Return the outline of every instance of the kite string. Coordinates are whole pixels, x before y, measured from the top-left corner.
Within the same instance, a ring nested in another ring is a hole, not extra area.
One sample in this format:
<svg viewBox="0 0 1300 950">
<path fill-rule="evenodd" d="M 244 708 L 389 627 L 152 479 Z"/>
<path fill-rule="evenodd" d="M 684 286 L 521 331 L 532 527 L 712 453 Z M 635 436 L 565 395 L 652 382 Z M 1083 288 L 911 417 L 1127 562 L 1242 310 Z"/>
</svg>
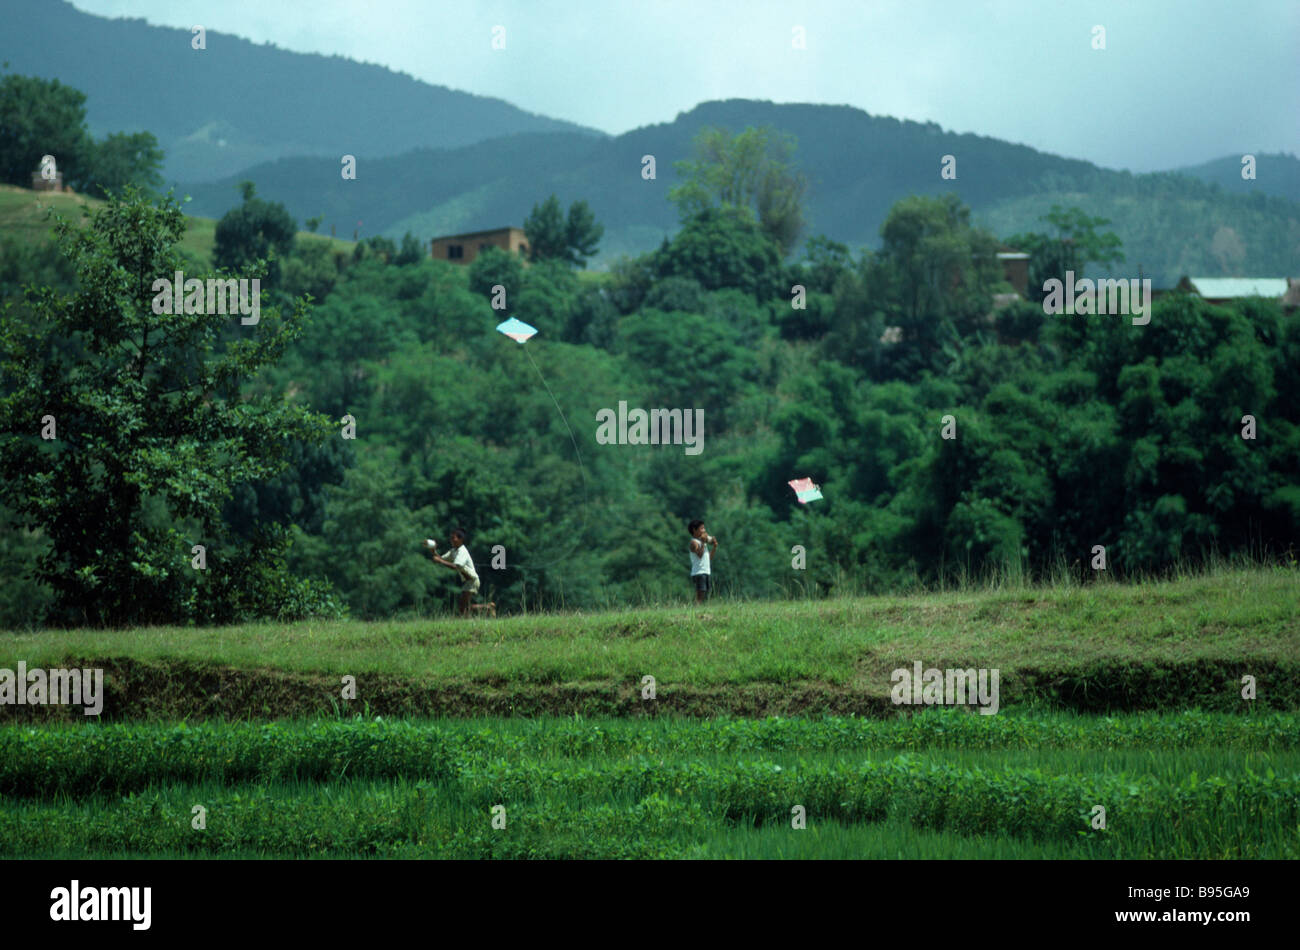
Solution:
<svg viewBox="0 0 1300 950">
<path fill-rule="evenodd" d="M 584 487 L 584 528 L 586 523 L 586 516 L 589 498 L 588 491 L 587 478 L 578 445 L 572 429 L 567 420 L 554 394 L 551 390 L 532 357 L 526 345 L 524 351 L 547 392 L 551 397 L 571 439 L 579 465 Z"/>
</svg>

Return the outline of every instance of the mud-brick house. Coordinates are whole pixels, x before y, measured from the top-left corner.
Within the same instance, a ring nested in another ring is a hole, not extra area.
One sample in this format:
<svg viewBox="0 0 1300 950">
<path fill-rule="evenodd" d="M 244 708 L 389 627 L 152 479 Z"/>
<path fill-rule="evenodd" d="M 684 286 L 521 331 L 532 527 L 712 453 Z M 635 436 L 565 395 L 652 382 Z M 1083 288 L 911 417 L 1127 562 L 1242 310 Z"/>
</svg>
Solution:
<svg viewBox="0 0 1300 950">
<path fill-rule="evenodd" d="M 55 169 L 54 179 L 48 179 L 43 176 L 40 167 L 31 173 L 31 189 L 35 191 L 68 192 L 72 190 L 65 186 L 62 171 Z"/>
<path fill-rule="evenodd" d="M 524 229 L 516 227 L 503 227 L 489 230 L 465 233 L 434 238 L 431 243 L 431 255 L 433 259 L 468 265 L 482 252 L 493 246 L 521 256 L 527 262 L 528 246 Z"/>
</svg>

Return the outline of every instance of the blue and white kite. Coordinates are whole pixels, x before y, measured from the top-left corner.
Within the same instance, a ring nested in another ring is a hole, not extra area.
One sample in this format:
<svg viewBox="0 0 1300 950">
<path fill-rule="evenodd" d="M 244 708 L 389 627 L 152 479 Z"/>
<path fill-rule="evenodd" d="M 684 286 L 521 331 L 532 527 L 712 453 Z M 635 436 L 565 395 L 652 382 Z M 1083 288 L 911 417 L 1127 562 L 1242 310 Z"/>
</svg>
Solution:
<svg viewBox="0 0 1300 950">
<path fill-rule="evenodd" d="M 497 330 L 520 344 L 524 343 L 538 332 L 537 329 L 516 318 L 512 317 L 497 326 Z"/>
</svg>

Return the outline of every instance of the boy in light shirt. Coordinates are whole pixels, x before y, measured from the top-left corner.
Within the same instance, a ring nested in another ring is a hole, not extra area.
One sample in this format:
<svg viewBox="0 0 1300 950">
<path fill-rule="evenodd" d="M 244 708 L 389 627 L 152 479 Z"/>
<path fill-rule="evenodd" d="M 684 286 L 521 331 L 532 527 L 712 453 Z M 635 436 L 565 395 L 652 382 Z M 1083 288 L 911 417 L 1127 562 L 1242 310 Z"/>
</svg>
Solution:
<svg viewBox="0 0 1300 950">
<path fill-rule="evenodd" d="M 431 558 L 434 562 L 455 570 L 459 573 L 464 581 L 459 599 L 459 611 L 462 616 L 469 616 L 472 611 L 488 610 L 495 617 L 495 603 L 481 604 L 472 604 L 473 597 L 480 589 L 480 581 L 475 568 L 473 560 L 466 547 L 467 535 L 464 529 L 457 527 L 450 533 L 450 559 L 438 555 L 436 542 L 431 541 L 427 542 Z"/>
<path fill-rule="evenodd" d="M 715 553 L 718 545 L 717 539 L 709 535 L 702 521 L 697 519 L 689 522 L 688 531 L 692 539 L 689 546 L 692 584 L 695 588 L 697 605 L 704 603 L 711 589 L 711 553 Z M 706 548 L 706 544 L 711 546 L 711 550 Z"/>
</svg>

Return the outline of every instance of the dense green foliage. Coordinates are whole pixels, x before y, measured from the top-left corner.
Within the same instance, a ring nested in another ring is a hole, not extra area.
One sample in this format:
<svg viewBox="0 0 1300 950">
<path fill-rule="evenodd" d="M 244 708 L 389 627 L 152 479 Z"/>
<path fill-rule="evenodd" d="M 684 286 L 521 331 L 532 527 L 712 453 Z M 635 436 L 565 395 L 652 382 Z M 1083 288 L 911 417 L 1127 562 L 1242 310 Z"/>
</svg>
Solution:
<svg viewBox="0 0 1300 950">
<path fill-rule="evenodd" d="M 817 579 L 829 583 L 836 569 L 885 585 L 914 572 L 933 578 L 950 569 L 1043 570 L 1057 560 L 1088 561 L 1094 544 L 1106 545 L 1112 571 L 1154 570 L 1213 550 L 1287 549 L 1300 533 L 1294 460 L 1300 453 L 1296 408 L 1283 396 L 1294 383 L 1300 321 L 1267 302 L 1215 309 L 1187 296 L 1163 298 L 1145 328 L 1120 317 L 1050 318 L 1026 303 L 985 322 L 998 276 L 989 256 L 995 245 L 952 199 L 901 202 L 885 224 L 883 252 L 853 260 L 822 245 L 802 266 L 781 267 L 779 253 L 742 214 L 706 210 L 656 253 L 587 285 L 545 268 L 522 269 L 506 255 L 484 255 L 467 274 L 433 261 L 396 269 L 355 267 L 321 308 L 303 349 L 270 373 L 282 386 L 300 385 L 313 406 L 366 420 L 366 476 L 342 494 L 397 488 L 395 531 L 407 513 L 429 528 L 464 520 L 481 538 L 477 546 L 506 545 L 508 570 L 492 574 L 498 601 L 581 605 L 674 589 L 680 524 L 697 515 L 723 530 L 745 569 L 718 560 L 722 580 L 738 593 L 771 594 L 795 578 L 787 551 L 794 542 L 819 551 Z M 704 408 L 707 444 L 698 458 L 669 447 L 599 446 L 593 441 L 595 412 L 621 401 L 630 405 Z M 552 392 L 548 392 L 519 347 L 490 333 L 489 287 L 505 285 L 511 312 L 541 329 L 528 347 Z M 824 486 L 825 502 L 798 507 L 784 481 L 805 474 Z M 1253 414 L 1269 434 L 1251 443 L 1238 435 L 1243 414 Z M 808 288 L 808 310 L 793 310 L 783 290 L 798 282 Z M 958 438 L 940 439 L 941 417 L 952 413 Z M 584 466 L 570 446 L 563 418 L 573 423 Z M 881 342 L 888 326 L 901 328 L 897 343 Z M 595 506 L 618 517 L 589 518 Z M 557 545 L 567 569 L 556 571 Z"/>
<path fill-rule="evenodd" d="M 1064 282 L 1087 272 L 1091 265 L 1109 265 L 1122 261 L 1121 241 L 1113 231 L 1098 235 L 1096 229 L 1110 223 L 1104 219 L 1090 217 L 1077 208 L 1066 210 L 1054 205 L 1042 219 L 1053 226 L 1055 233 L 1048 235 L 1032 232 L 1014 235 L 1006 240 L 1008 244 L 1029 256 L 1027 291 L 1030 300 L 1038 302 L 1043 299 L 1045 282 L 1053 278 Z"/>
<path fill-rule="evenodd" d="M 676 162 L 676 168 L 685 181 L 669 190 L 669 197 L 678 207 L 684 223 L 711 208 L 737 208 L 752 212 L 765 236 L 778 246 L 783 256 L 788 255 L 797 243 L 804 226 L 803 202 L 808 182 L 792 163 L 795 146 L 793 136 L 776 134 L 771 128 L 750 128 L 733 136 L 724 128 L 705 128 L 697 135 L 695 145 L 697 159 Z"/>
<path fill-rule="evenodd" d="M 522 268 L 511 255 L 485 253 L 469 268 L 364 250 L 346 267 L 321 247 L 295 251 L 285 265 L 285 291 L 321 297 L 302 336 L 246 387 L 261 399 L 288 392 L 302 406 L 358 421 L 356 443 L 337 442 L 263 492 L 240 494 L 225 509 L 228 522 L 296 524 L 289 564 L 301 574 L 331 580 L 361 617 L 438 608 L 448 584 L 421 559 L 420 540 L 464 523 L 489 595 L 505 608 L 594 605 L 673 596 L 683 586 L 685 521 L 702 516 L 725 542 L 714 575 L 726 591 L 767 597 L 795 586 L 825 590 L 847 576 L 866 590 L 963 571 L 1044 572 L 1059 563 L 1088 565 L 1094 545 L 1105 545 L 1112 574 L 1153 571 L 1212 552 L 1285 551 L 1300 537 L 1300 415 L 1285 395 L 1300 384 L 1300 318 L 1264 301 L 1223 309 L 1177 294 L 1160 299 L 1147 327 L 1120 317 L 1050 317 L 1026 302 L 985 319 L 1000 281 L 990 255 L 996 244 L 953 198 L 901 201 L 885 223 L 883 251 L 854 257 L 832 242 L 814 242 L 810 257 L 789 265 L 743 210 L 706 209 L 655 253 L 584 282 L 557 261 Z M 703 451 L 689 456 L 682 446 L 597 445 L 596 412 L 630 406 L 703 409 Z M 490 307 L 490 287 L 506 287 L 508 310 L 540 328 L 526 350 L 491 330 L 506 314 Z M 784 482 L 805 475 L 824 487 L 825 500 L 800 507 Z M 813 553 L 807 573 L 790 569 L 794 543 Z M 1258 440 L 1239 437 L 1246 413 L 1258 419 Z M 793 308 L 786 287 L 807 289 L 806 310 Z M 941 438 L 943 416 L 955 421 L 956 439 Z M 496 545 L 504 547 L 504 568 L 488 566 Z"/>
<path fill-rule="evenodd" d="M 553 193 L 544 203 L 534 206 L 523 225 L 528 241 L 528 256 L 531 261 L 555 260 L 584 269 L 588 258 L 594 255 L 604 228 L 596 222 L 590 209 L 585 201 L 574 202 L 570 207 L 566 218 L 556 197 Z"/>
<path fill-rule="evenodd" d="M 242 273 L 260 261 L 266 261 L 266 277 L 269 284 L 277 283 L 280 276 L 281 260 L 288 255 L 293 246 L 296 230 L 295 223 L 282 204 L 256 198 L 254 183 L 246 181 L 241 184 L 243 203 L 223 216 L 216 226 L 215 237 L 214 262 L 219 269 Z"/>
<path fill-rule="evenodd" d="M 358 617 L 437 612 L 451 584 L 422 557 L 421 540 L 467 526 L 486 595 L 507 611 L 636 603 L 681 595 L 686 521 L 701 516 L 724 542 L 714 573 L 721 591 L 746 598 L 831 590 L 842 583 L 866 591 L 989 573 L 1040 576 L 1063 567 L 1088 577 L 1100 545 L 1112 576 L 1133 576 L 1220 554 L 1282 555 L 1300 541 L 1300 412 L 1288 396 L 1300 382 L 1300 314 L 1261 300 L 1218 309 L 1186 294 L 1162 297 L 1144 327 L 1122 316 L 1048 316 L 1029 300 L 994 309 L 994 295 L 1008 290 L 995 256 L 999 242 L 955 195 L 905 197 L 885 216 L 876 253 L 814 236 L 803 259 L 784 260 L 803 182 L 767 133 L 707 129 L 677 199 L 685 220 L 659 248 L 601 274 L 577 274 L 600 232 L 585 202 L 573 203 L 566 223 L 554 194 L 530 218 L 533 264 L 491 249 L 465 268 L 426 258 L 415 238 L 368 237 L 343 256 L 321 241 L 294 242 L 294 223 L 284 205 L 255 197 L 253 183 L 216 228 L 215 264 L 228 272 L 265 277 L 268 303 L 293 314 L 253 356 L 225 316 L 190 322 L 205 342 L 118 318 L 127 285 L 142 315 L 148 279 L 194 263 L 162 249 L 175 237 L 141 202 L 112 205 L 96 251 L 85 250 L 59 332 L 74 342 L 56 345 L 45 322 L 59 309 L 57 293 L 16 300 L 16 286 L 29 280 L 66 288 L 68 269 L 33 249 L 0 266 L 0 293 L 9 298 L 8 351 L 5 522 L 20 528 L 0 543 L 5 564 L 41 553 L 39 573 L 64 611 L 111 587 L 119 600 L 87 618 L 172 620 L 302 612 L 312 596 L 288 593 L 289 573 L 331 583 Z M 145 401 L 166 416 L 150 384 L 186 398 L 184 413 L 238 399 L 238 411 L 353 419 L 357 436 L 313 444 L 302 432 L 253 435 L 132 415 Z M 1124 256 L 1105 219 L 1055 205 L 1044 218 L 1056 231 L 1015 236 L 1035 253 L 1034 280 Z M 225 537 L 239 538 L 226 611 L 196 606 L 170 566 L 181 536 Z M 43 475 L 31 422 L 59 408 L 76 418 L 92 402 L 105 430 L 56 486 Z M 680 429 L 673 445 L 596 440 L 598 414 L 623 408 L 679 410 L 703 420 L 694 442 Z M 97 511 L 121 561 L 110 575 L 96 575 L 82 522 Z M 0 594 L 0 623 L 35 623 L 48 597 L 22 598 Z M 492 330 L 508 314 L 540 330 L 523 348 Z M 209 347 L 228 347 L 232 363 L 207 382 L 194 376 Z M 150 377 L 130 347 L 154 354 L 163 346 L 174 381 Z M 803 476 L 823 486 L 824 500 L 800 506 L 786 482 Z M 140 576 L 174 590 L 158 600 L 133 593 Z M 234 597 L 264 570 L 274 594 Z M 78 364 L 82 350 L 105 363 L 98 377 Z M 1241 438 L 1250 415 L 1258 437 Z"/>
<path fill-rule="evenodd" d="M 28 187 L 44 156 L 52 156 L 66 186 L 98 197 L 105 192 L 117 192 L 130 183 L 153 192 L 162 186 L 161 167 L 163 155 L 152 132 L 112 133 L 97 143 L 86 127 L 85 93 L 54 80 L 11 74 L 0 77 L 0 182 Z"/>
<path fill-rule="evenodd" d="M 155 279 L 167 279 L 187 265 L 175 247 L 184 226 L 178 205 L 166 199 L 157 208 L 130 186 L 96 213 L 86 229 L 59 221 L 59 244 L 76 272 L 76 290 L 66 294 L 47 288 L 34 292 L 29 306 L 8 306 L 0 318 L 0 499 L 29 532 L 37 531 L 48 544 L 27 570 L 54 594 L 50 618 L 93 625 L 167 621 L 226 622 L 252 616 L 302 616 L 315 600 L 314 586 L 295 581 L 284 571 L 285 523 L 254 520 L 237 529 L 222 512 L 236 485 L 267 480 L 284 469 L 294 444 L 322 441 L 329 424 L 304 407 L 241 393 L 241 386 L 258 368 L 277 359 L 301 329 L 302 306 L 283 318 L 273 309 L 241 337 L 231 338 L 229 315 L 159 309 Z M 39 549 L 28 532 L 20 542 L 30 554 Z"/>
</svg>

